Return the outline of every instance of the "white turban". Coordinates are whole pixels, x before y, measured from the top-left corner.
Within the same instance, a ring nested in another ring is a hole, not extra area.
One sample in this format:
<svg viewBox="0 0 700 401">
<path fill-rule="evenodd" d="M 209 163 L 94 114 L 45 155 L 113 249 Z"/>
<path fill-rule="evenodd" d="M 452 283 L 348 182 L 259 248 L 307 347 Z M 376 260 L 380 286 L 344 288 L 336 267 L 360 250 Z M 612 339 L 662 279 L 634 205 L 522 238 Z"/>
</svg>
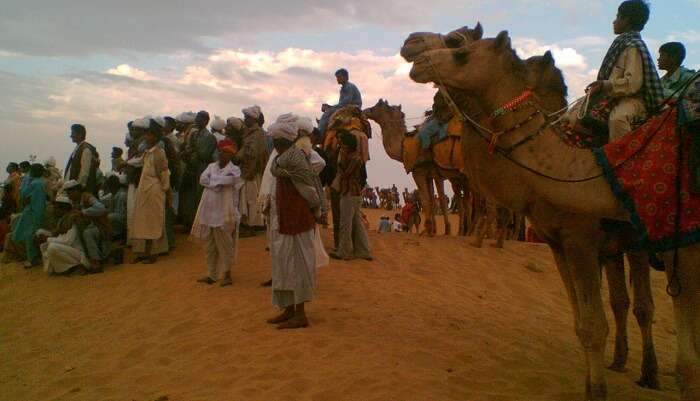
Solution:
<svg viewBox="0 0 700 401">
<path fill-rule="evenodd" d="M 60 203 L 64 204 L 71 205 L 72 203 L 68 197 L 64 195 L 58 195 L 55 200 L 54 202 L 56 203 Z"/>
<path fill-rule="evenodd" d="M 239 118 L 235 117 L 229 117 L 226 121 L 226 125 L 229 126 L 238 131 L 242 129 L 244 125 L 244 121 Z"/>
<path fill-rule="evenodd" d="M 143 118 L 134 120 L 133 127 L 138 128 L 144 129 L 148 129 L 150 125 L 150 117 L 145 117 Z"/>
<path fill-rule="evenodd" d="M 166 122 L 164 117 L 160 116 L 156 117 L 153 118 L 153 119 L 160 127 L 165 128 Z"/>
<path fill-rule="evenodd" d="M 47 166 L 51 167 L 55 167 L 56 165 L 56 159 L 52 156 L 46 160 L 44 164 Z"/>
<path fill-rule="evenodd" d="M 210 125 L 210 126 L 212 130 L 221 131 L 225 128 L 226 124 L 226 122 L 218 116 L 214 116 L 214 118 Z"/>
<path fill-rule="evenodd" d="M 313 123 L 311 119 L 307 117 L 299 117 L 298 121 L 297 122 L 298 130 L 303 131 L 309 133 L 313 132 L 314 127 Z"/>
<path fill-rule="evenodd" d="M 184 112 L 180 114 L 176 117 L 175 118 L 176 121 L 182 123 L 193 123 L 195 120 L 196 114 L 191 111 L 187 111 L 189 112 Z"/>
<path fill-rule="evenodd" d="M 287 139 L 291 141 L 295 141 L 298 136 L 298 125 L 297 127 L 298 116 L 288 113 L 278 117 L 277 121 L 268 127 L 268 134 L 274 139 L 280 138 Z"/>
<path fill-rule="evenodd" d="M 249 107 L 242 110 L 242 113 L 246 116 L 250 117 L 254 119 L 258 119 L 262 113 L 260 107 L 256 105 Z"/>
<path fill-rule="evenodd" d="M 80 185 L 80 184 L 78 181 L 74 180 L 70 180 L 66 182 L 65 182 L 63 186 L 63 190 L 66 191 L 67 191 Z"/>
</svg>

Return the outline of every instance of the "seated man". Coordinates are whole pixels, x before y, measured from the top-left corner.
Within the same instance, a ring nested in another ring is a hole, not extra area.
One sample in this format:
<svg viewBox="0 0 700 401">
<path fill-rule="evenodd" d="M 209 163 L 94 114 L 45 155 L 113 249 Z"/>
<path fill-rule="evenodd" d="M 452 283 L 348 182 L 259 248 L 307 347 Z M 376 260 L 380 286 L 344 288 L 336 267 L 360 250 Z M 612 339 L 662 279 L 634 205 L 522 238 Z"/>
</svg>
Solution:
<svg viewBox="0 0 700 401">
<path fill-rule="evenodd" d="M 89 270 L 87 268 L 90 264 L 85 252 L 84 241 L 80 236 L 77 221 L 80 217 L 80 211 L 73 208 L 71 201 L 67 196 L 58 196 L 54 203 L 55 212 L 58 219 L 57 225 L 53 231 L 44 233 L 38 233 L 38 241 L 42 243 L 41 248 L 44 261 L 44 271 L 49 274 L 68 274 L 75 270 L 85 275 Z"/>
<path fill-rule="evenodd" d="M 608 124 L 610 140 L 616 139 L 631 131 L 636 123 L 645 119 L 650 113 L 654 113 L 660 105 L 663 99 L 663 93 L 657 72 L 647 47 L 641 37 L 640 33 L 644 28 L 649 18 L 650 11 L 647 3 L 643 0 L 627 0 L 622 2 L 618 8 L 617 17 L 613 23 L 614 33 L 618 35 L 608 50 L 599 70 L 597 81 L 589 85 L 588 91 L 592 96 L 598 92 L 602 92 L 612 103 Z"/>
<path fill-rule="evenodd" d="M 70 180 L 64 185 L 64 189 L 74 208 L 80 212 L 76 220 L 78 238 L 79 238 L 89 260 L 89 266 L 85 266 L 92 272 L 101 272 L 103 263 L 109 257 L 111 249 L 111 227 L 107 218 L 107 210 L 104 205 L 95 198 L 92 194 L 85 192 L 82 186 L 76 180 Z"/>
<path fill-rule="evenodd" d="M 361 108 L 362 106 L 362 98 L 359 90 L 353 83 L 349 82 L 349 72 L 345 69 L 339 69 L 335 74 L 337 82 L 341 86 L 338 105 L 332 106 L 324 103 L 321 108 L 323 114 L 319 122 L 318 129 L 321 135 L 325 134 L 329 120 L 333 113 L 342 108 L 348 105 L 355 105 Z"/>
<path fill-rule="evenodd" d="M 119 176 L 115 175 L 110 175 L 106 180 L 104 186 L 104 193 L 100 200 L 107 210 L 107 216 L 111 226 L 113 239 L 126 239 L 126 212 L 127 204 L 126 175 Z"/>
<path fill-rule="evenodd" d="M 670 42 L 662 45 L 659 49 L 658 68 L 667 72 L 660 80 L 664 94 L 664 98 L 673 97 L 677 98 L 686 83 L 694 76 L 695 72 L 682 66 L 686 56 L 686 50 L 683 44 L 678 42 Z"/>
</svg>

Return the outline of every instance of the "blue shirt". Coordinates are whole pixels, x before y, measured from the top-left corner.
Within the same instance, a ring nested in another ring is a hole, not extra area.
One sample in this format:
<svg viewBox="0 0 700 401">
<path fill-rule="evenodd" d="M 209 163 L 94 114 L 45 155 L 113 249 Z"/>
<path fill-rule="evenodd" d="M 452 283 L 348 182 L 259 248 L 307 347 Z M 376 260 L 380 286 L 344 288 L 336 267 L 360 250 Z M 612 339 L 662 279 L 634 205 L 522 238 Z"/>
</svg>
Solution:
<svg viewBox="0 0 700 401">
<path fill-rule="evenodd" d="M 362 100 L 360 92 L 358 88 L 351 82 L 347 82 L 341 86 L 338 105 L 335 107 L 343 107 L 351 104 L 356 105 L 361 108 L 362 106 Z"/>
</svg>

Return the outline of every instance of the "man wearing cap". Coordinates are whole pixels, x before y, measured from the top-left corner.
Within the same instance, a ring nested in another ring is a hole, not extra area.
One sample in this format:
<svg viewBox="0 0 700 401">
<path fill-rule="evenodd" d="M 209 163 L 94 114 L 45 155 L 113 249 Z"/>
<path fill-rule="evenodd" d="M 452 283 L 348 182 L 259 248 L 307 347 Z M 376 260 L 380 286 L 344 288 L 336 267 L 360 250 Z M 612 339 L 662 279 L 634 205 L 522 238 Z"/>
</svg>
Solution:
<svg viewBox="0 0 700 401">
<path fill-rule="evenodd" d="M 183 224 L 189 229 L 194 219 L 198 205 L 202 195 L 203 189 L 199 182 L 199 178 L 202 173 L 213 160 L 216 149 L 216 140 L 206 127 L 209 122 L 209 114 L 205 111 L 199 111 L 195 117 L 194 126 L 190 131 L 184 143 L 184 148 L 181 154 L 181 158 L 185 164 L 185 170 L 182 177 L 181 184 L 180 211 L 179 216 Z"/>
<path fill-rule="evenodd" d="M 84 126 L 80 124 L 73 124 L 71 127 L 71 139 L 76 146 L 69 159 L 65 169 L 64 176 L 64 181 L 75 180 L 88 192 L 97 195 L 97 170 L 99 166 L 99 156 L 94 146 L 86 142 L 86 130 Z"/>
<path fill-rule="evenodd" d="M 48 237 L 43 237 L 39 239 L 44 264 L 44 271 L 49 274 L 68 274 L 73 271 L 77 270 L 83 274 L 89 272 L 90 261 L 87 257 L 86 253 L 79 235 L 77 222 L 80 218 L 80 211 L 73 208 L 71 200 L 66 195 L 59 195 L 54 202 L 54 209 L 58 220 L 55 228 Z"/>
<path fill-rule="evenodd" d="M 241 192 L 240 210 L 242 215 L 241 226 L 241 237 L 256 235 L 254 231 L 264 229 L 262 212 L 258 206 L 257 200 L 262 177 L 268 158 L 267 146 L 264 132 L 262 128 L 264 117 L 259 106 L 252 106 L 242 110 L 244 117 L 244 123 L 245 127 L 243 131 L 241 148 L 233 160 L 241 169 L 244 182 Z"/>
<path fill-rule="evenodd" d="M 317 175 L 312 169 L 307 156 L 304 151 L 293 145 L 298 136 L 298 125 L 291 122 L 277 122 L 269 127 L 278 156 L 272 162 L 270 170 L 273 177 L 269 204 L 270 226 L 270 248 L 272 259 L 272 304 L 284 311 L 278 316 L 267 321 L 271 324 L 278 324 L 278 329 L 293 329 L 309 326 L 305 311 L 305 303 L 313 300 L 316 283 L 316 266 L 315 235 L 316 222 L 321 220 L 325 212 L 325 198 Z"/>
<path fill-rule="evenodd" d="M 191 233 L 192 237 L 204 241 L 206 245 L 208 275 L 197 281 L 210 285 L 222 279 L 220 286 L 224 287 L 232 284 L 231 267 L 235 261 L 237 246 L 239 214 L 238 208 L 240 188 L 242 184 L 240 169 L 230 161 L 237 151 L 237 147 L 231 139 L 226 138 L 218 142 L 218 161 L 210 164 L 200 177 L 200 184 L 205 188 L 201 199 Z"/>
</svg>

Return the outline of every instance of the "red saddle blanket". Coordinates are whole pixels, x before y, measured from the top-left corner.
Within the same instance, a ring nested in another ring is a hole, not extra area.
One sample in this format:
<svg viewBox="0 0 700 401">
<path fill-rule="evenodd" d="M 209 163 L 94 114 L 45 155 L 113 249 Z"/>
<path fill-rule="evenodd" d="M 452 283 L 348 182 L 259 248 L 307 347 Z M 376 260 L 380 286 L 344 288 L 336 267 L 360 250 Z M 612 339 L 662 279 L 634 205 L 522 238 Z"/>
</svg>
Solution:
<svg viewBox="0 0 700 401">
<path fill-rule="evenodd" d="M 678 113 L 676 107 L 671 107 L 629 134 L 593 151 L 614 193 L 631 215 L 633 224 L 640 234 L 640 246 L 657 251 L 664 251 L 672 249 L 676 246 L 686 246 L 700 241 L 700 196 L 692 194 L 689 190 L 690 168 L 689 169 L 690 133 L 685 133 L 682 145 L 678 128 Z M 678 177 L 680 180 L 680 227 L 676 233 L 676 219 L 678 207 L 677 192 Z M 679 160 L 679 144 L 683 153 L 682 164 Z"/>
</svg>

